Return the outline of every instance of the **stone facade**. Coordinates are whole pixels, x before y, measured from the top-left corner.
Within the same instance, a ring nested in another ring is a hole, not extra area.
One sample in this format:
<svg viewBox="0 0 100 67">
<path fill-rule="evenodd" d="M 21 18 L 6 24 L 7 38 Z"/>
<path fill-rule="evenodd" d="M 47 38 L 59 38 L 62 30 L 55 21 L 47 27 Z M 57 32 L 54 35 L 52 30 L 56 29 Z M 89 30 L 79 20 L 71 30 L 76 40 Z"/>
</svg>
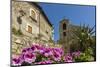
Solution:
<svg viewBox="0 0 100 67">
<path fill-rule="evenodd" d="M 42 17 L 42 13 L 40 16 L 40 21 L 41 19 L 40 24 L 40 34 L 41 34 L 46 37 L 42 37 L 42 39 L 48 41 L 51 37 L 52 39 L 52 29 L 51 25 L 49 25 L 45 19 L 45 17 Z"/>
<path fill-rule="evenodd" d="M 69 20 L 68 19 L 64 19 L 60 21 L 59 31 L 60 33 L 60 39 L 66 39 L 67 38 L 67 34 L 68 30 Z"/>
<path fill-rule="evenodd" d="M 16 34 L 12 33 L 12 53 L 16 53 L 15 52 L 19 54 L 20 54 L 21 49 L 24 47 L 31 46 L 28 44 L 36 42 L 35 39 L 39 39 L 37 40 L 39 43 L 40 37 L 39 35 L 41 35 L 41 40 L 49 41 L 50 39 L 51 37 L 52 39 L 52 25 L 45 14 L 40 6 L 36 3 L 28 2 L 12 1 L 12 28 L 13 30 L 11 31 L 15 32 L 15 33 Z M 18 32 L 19 30 L 19 33 L 16 32 Z M 18 34 L 20 33 L 21 35 Z"/>
<path fill-rule="evenodd" d="M 65 51 L 66 49 L 68 53 L 70 50 L 70 46 L 73 42 L 73 38 L 75 38 L 75 34 L 74 36 L 73 31 L 77 30 L 78 26 L 72 25 L 70 21 L 68 20 L 70 19 L 64 19 L 60 21 L 59 27 L 59 31 L 60 33 L 59 34 L 60 38 L 58 42 L 62 43 L 61 44 L 65 49 Z"/>
</svg>

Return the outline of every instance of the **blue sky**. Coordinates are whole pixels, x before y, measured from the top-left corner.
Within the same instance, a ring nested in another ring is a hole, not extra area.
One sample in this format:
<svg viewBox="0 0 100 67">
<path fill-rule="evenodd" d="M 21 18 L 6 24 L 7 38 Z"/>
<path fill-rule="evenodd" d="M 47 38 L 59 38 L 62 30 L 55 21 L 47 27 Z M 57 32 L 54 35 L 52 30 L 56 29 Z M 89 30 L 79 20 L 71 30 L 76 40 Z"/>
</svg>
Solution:
<svg viewBox="0 0 100 67">
<path fill-rule="evenodd" d="M 63 4 L 57 4 L 43 3 L 38 4 L 41 6 L 47 16 L 50 21 L 54 26 L 54 39 L 56 42 L 59 38 L 59 22 L 64 18 L 69 19 L 71 23 L 72 24 L 76 25 L 80 25 L 80 23 L 83 24 L 85 23 L 87 26 L 89 23 L 90 27 L 94 26 L 96 22 L 94 21 L 96 20 L 95 17 L 95 6 L 82 6 L 78 5 L 66 4 L 67 5 Z"/>
</svg>

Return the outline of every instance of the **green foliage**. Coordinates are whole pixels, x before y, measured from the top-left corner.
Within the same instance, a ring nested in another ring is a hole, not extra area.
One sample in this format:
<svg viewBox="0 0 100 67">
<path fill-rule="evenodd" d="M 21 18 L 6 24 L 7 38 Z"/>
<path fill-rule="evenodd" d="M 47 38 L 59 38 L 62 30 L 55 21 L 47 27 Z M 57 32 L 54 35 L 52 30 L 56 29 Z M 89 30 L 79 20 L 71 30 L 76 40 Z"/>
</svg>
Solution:
<svg viewBox="0 0 100 67">
<path fill-rule="evenodd" d="M 95 59 L 96 61 L 96 38 L 97 37 L 93 36 L 92 45 L 90 47 L 92 48 L 93 52 L 93 56 Z"/>
<path fill-rule="evenodd" d="M 37 54 L 37 58 L 36 58 L 35 62 L 39 62 L 43 61 L 48 60 L 48 58 L 40 54 Z"/>
<path fill-rule="evenodd" d="M 74 43 L 70 45 L 70 52 L 74 52 L 79 50 L 79 44 L 76 44 Z"/>
<path fill-rule="evenodd" d="M 12 28 L 12 33 L 15 34 L 16 34 L 17 30 L 14 28 Z"/>
<path fill-rule="evenodd" d="M 80 50 L 82 52 L 79 57 L 75 58 L 76 63 L 77 62 L 80 62 L 93 61 L 96 59 L 96 47 L 95 34 L 95 28 L 94 30 L 95 26 L 91 28 L 88 26 L 86 26 L 85 23 L 82 27 L 80 24 L 80 27 L 76 30 L 72 32 L 75 34 L 75 38 L 74 38 L 72 43 L 74 44 L 71 44 L 70 48 L 72 52 L 75 51 Z"/>
<path fill-rule="evenodd" d="M 88 26 L 85 25 L 85 23 L 82 27 L 81 25 L 80 28 L 79 28 L 75 31 L 74 32 L 74 33 L 76 37 L 75 39 L 77 40 L 77 44 L 79 44 L 80 50 L 80 51 L 84 51 L 90 46 L 93 44 L 93 39 L 94 41 L 93 36 L 95 32 L 94 27 L 95 29 L 95 26 L 91 28 Z"/>
<path fill-rule="evenodd" d="M 38 62 L 42 61 L 42 55 L 40 55 L 38 54 L 36 59 L 35 62 Z"/>
<path fill-rule="evenodd" d="M 19 35 L 22 35 L 22 31 L 20 30 L 19 29 L 17 34 Z"/>
<path fill-rule="evenodd" d="M 93 52 L 91 48 L 89 48 L 83 53 L 81 53 L 79 57 L 75 57 L 75 61 L 78 62 L 83 62 L 94 61 Z"/>
<path fill-rule="evenodd" d="M 14 28 L 12 28 L 12 33 L 16 35 L 23 35 L 22 31 L 21 30 L 17 30 Z"/>
</svg>

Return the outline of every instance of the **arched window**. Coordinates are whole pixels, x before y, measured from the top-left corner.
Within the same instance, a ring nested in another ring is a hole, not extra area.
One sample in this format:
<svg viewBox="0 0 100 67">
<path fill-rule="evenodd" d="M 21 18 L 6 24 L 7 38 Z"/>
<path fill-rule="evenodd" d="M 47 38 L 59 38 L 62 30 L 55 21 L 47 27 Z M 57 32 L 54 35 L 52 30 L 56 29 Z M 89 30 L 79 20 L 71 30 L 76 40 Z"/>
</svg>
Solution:
<svg viewBox="0 0 100 67">
<path fill-rule="evenodd" d="M 37 18 L 36 11 L 34 9 L 30 9 L 30 14 L 31 18 L 37 20 Z"/>
<path fill-rule="evenodd" d="M 63 30 L 66 30 L 66 23 L 64 23 L 63 26 Z"/>
</svg>

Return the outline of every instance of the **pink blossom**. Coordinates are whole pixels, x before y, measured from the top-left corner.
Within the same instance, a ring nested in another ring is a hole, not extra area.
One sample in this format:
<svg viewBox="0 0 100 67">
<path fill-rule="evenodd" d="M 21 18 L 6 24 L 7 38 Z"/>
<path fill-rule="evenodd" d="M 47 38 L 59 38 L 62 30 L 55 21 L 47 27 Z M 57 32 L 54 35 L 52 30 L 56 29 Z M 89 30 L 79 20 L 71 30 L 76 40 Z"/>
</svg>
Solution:
<svg viewBox="0 0 100 67">
<path fill-rule="evenodd" d="M 12 64 L 15 66 L 21 65 L 21 64 L 23 60 L 22 61 L 19 55 L 13 55 L 12 58 Z"/>
<path fill-rule="evenodd" d="M 71 53 L 69 53 L 65 55 L 64 58 L 64 62 L 73 62 L 73 59 L 71 55 L 69 54 Z"/>
<path fill-rule="evenodd" d="M 72 56 L 77 57 L 81 56 L 80 55 L 80 51 L 76 51 L 78 52 L 74 52 L 73 51 Z"/>
<path fill-rule="evenodd" d="M 43 54 L 45 57 L 49 57 L 53 55 L 52 50 L 49 48 L 45 48 Z"/>
<path fill-rule="evenodd" d="M 30 63 L 35 62 L 36 56 L 34 53 L 26 53 L 28 54 L 24 54 L 24 55 L 23 58 L 24 56 L 24 61 Z"/>
<path fill-rule="evenodd" d="M 34 63 L 37 64 L 52 64 L 54 62 L 50 60 L 45 60 L 40 62 Z"/>
</svg>

